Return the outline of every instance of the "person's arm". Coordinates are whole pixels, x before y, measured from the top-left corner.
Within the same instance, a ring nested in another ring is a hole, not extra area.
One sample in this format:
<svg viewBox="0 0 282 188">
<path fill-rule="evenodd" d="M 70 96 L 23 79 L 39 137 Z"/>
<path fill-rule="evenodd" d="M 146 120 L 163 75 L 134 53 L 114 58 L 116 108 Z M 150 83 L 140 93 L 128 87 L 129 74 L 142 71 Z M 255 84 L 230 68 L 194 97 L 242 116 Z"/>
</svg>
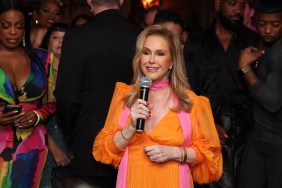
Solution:
<svg viewBox="0 0 282 188">
<path fill-rule="evenodd" d="M 126 126 L 122 127 L 119 125 L 121 116 L 124 109 L 125 108 L 124 103 L 124 98 L 126 95 L 132 88 L 122 83 L 117 83 L 113 96 L 106 121 L 104 126 L 102 130 L 98 134 L 95 139 L 92 152 L 94 157 L 96 161 L 103 163 L 112 165 L 116 168 L 118 168 L 119 164 L 124 152 L 127 145 L 130 144 L 131 140 L 135 134 L 135 130 L 132 129 L 130 122 L 126 122 Z M 127 121 L 131 120 L 129 118 Z"/>
<path fill-rule="evenodd" d="M 250 70 L 244 74 L 245 80 L 249 87 L 250 94 L 258 103 L 264 107 L 264 109 L 271 113 L 274 113 L 281 109 L 282 103 L 282 91 L 281 87 L 282 75 L 282 67 L 279 62 L 281 61 L 282 55 L 276 54 L 271 58 L 273 62 L 270 67 L 268 75 L 266 79 L 265 83 L 260 80 L 254 71 Z M 264 54 L 264 52 L 258 51 L 251 53 L 252 46 L 243 50 L 240 57 L 239 62 L 239 68 L 247 67 L 251 65 L 257 58 Z M 269 63 L 271 62 L 266 62 Z"/>
<path fill-rule="evenodd" d="M 70 164 L 71 163 L 71 159 L 68 156 L 59 146 L 55 141 L 51 135 L 49 133 L 48 136 L 48 148 L 52 155 L 54 160 L 55 160 L 57 166 L 66 166 Z"/>
<path fill-rule="evenodd" d="M 222 161 L 221 147 L 218 135 L 216 129 L 209 100 L 205 97 L 193 97 L 194 106 L 191 111 L 192 129 L 192 133 L 189 148 L 193 148 L 195 152 L 196 159 L 191 167 L 192 176 L 194 181 L 201 184 L 204 183 L 208 183 L 213 181 L 217 181 L 222 175 L 222 165 L 223 159 Z"/>
<path fill-rule="evenodd" d="M 43 106 L 35 110 L 34 111 L 39 118 L 39 122 L 46 122 L 50 116 L 54 115 L 55 114 L 57 110 L 56 105 L 56 101 L 54 96 L 53 93 L 55 87 L 54 84 L 54 78 L 53 74 L 50 73 L 50 68 L 54 59 L 54 54 L 48 52 L 48 58 L 46 58 L 45 68 L 48 75 L 47 86 L 46 92 L 44 98 L 43 96 L 43 100 L 46 99 L 43 102 Z M 41 56 L 43 54 L 42 52 Z"/>
<path fill-rule="evenodd" d="M 238 68 L 241 69 L 241 70 L 245 76 L 246 82 L 249 87 L 253 86 L 258 80 L 257 76 L 256 75 L 252 70 L 251 66 L 259 57 L 263 55 L 264 51 L 259 51 L 259 50 L 255 48 L 250 46 L 242 50 L 240 56 L 238 64 Z"/>
<path fill-rule="evenodd" d="M 149 159 L 150 161 L 158 163 L 164 163 L 168 161 L 176 161 L 180 163 L 185 163 L 193 166 L 196 160 L 196 154 L 194 148 L 190 147 L 186 147 L 184 148 L 175 146 L 161 145 L 151 145 L 153 146 L 148 146 L 144 147 L 144 151 Z"/>
<path fill-rule="evenodd" d="M 126 148 L 129 143 L 134 136 L 136 131 L 136 128 L 131 124 L 129 124 L 129 125 L 123 128 L 114 135 L 114 142 L 117 147 L 122 149 Z"/>
<path fill-rule="evenodd" d="M 73 137 L 73 133 L 75 128 L 76 120 L 80 110 L 80 92 L 82 85 L 83 74 L 85 61 L 84 52 L 80 45 L 75 42 L 81 41 L 78 37 L 66 32 L 63 43 L 61 56 L 59 66 L 55 92 L 55 96 L 57 101 L 57 114 L 59 126 L 61 127 L 65 136 L 67 143 L 71 144 Z"/>
<path fill-rule="evenodd" d="M 217 180 L 220 176 L 222 172 L 221 166 L 222 162 L 221 153 L 221 149 L 218 136 L 215 127 L 211 109 L 208 99 L 204 97 L 198 97 L 194 94 L 193 101 L 194 105 L 193 109 L 191 113 L 192 126 L 192 136 L 191 141 L 189 146 L 184 148 L 175 146 L 160 145 L 156 145 L 148 146 L 144 147 L 144 151 L 148 157 L 150 161 L 158 163 L 163 163 L 169 161 L 176 161 L 180 163 L 184 163 L 191 166 L 195 167 L 196 171 L 195 173 L 197 182 L 207 183 L 213 180 Z M 203 170 L 204 171 L 208 172 L 204 175 L 202 175 Z M 207 167 L 210 165 L 212 166 L 211 168 Z"/>
</svg>

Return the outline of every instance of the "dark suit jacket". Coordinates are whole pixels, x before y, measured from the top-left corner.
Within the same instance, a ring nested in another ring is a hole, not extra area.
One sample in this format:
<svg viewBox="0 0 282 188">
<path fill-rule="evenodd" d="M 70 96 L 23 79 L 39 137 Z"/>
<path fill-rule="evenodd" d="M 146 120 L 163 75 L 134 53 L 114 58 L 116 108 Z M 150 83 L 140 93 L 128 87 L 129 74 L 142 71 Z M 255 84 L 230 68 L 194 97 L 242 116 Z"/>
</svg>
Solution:
<svg viewBox="0 0 282 188">
<path fill-rule="evenodd" d="M 65 34 L 64 38 L 55 95 L 57 99 L 58 115 L 59 124 L 62 128 L 67 140 L 72 146 L 74 154 L 73 164 L 76 174 L 86 176 L 106 176 L 115 174 L 116 171 L 109 166 L 103 165 L 95 161 L 92 152 L 93 143 L 96 136 L 104 125 L 116 81 L 130 83 L 133 76 L 132 65 L 132 60 L 134 55 L 136 39 L 141 30 L 140 28 L 125 21 L 118 10 L 112 9 L 101 12 L 93 17 L 95 18 L 85 25 L 73 29 Z"/>
</svg>

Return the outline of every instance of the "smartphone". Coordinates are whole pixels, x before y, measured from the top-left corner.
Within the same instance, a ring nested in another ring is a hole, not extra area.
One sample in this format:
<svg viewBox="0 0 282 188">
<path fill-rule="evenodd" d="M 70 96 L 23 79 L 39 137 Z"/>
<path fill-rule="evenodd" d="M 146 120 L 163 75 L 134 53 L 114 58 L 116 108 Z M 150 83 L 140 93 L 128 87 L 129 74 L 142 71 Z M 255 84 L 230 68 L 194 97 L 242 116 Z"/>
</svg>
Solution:
<svg viewBox="0 0 282 188">
<path fill-rule="evenodd" d="M 3 113 L 11 112 L 12 111 L 16 111 L 17 110 L 18 111 L 15 115 L 20 113 L 22 109 L 22 106 L 18 105 L 11 105 L 7 104 L 9 105 L 5 105 L 3 111 Z"/>
</svg>

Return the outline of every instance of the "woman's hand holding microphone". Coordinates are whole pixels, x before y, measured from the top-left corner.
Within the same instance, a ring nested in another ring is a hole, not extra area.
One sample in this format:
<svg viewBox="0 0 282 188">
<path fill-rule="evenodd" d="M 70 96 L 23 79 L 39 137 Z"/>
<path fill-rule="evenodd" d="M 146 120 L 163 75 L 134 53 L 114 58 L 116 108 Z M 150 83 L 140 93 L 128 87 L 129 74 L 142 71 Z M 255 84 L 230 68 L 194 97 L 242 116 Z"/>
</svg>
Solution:
<svg viewBox="0 0 282 188">
<path fill-rule="evenodd" d="M 125 148 L 129 142 L 133 137 L 136 132 L 137 119 L 147 119 L 150 117 L 150 113 L 149 109 L 148 104 L 145 100 L 139 99 L 137 99 L 135 103 L 132 105 L 130 114 L 131 116 L 131 121 L 130 125 L 125 127 L 118 132 L 117 133 L 115 136 L 114 140 L 116 144 L 119 148 Z"/>
</svg>

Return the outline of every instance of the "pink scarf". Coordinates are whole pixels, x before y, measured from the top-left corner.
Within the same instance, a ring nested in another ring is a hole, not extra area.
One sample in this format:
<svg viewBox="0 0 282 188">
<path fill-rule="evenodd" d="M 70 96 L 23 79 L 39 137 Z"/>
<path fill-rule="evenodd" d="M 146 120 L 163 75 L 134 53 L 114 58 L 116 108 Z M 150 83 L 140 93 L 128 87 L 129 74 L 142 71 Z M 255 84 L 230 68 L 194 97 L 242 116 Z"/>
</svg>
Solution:
<svg viewBox="0 0 282 188">
<path fill-rule="evenodd" d="M 178 113 L 178 117 L 183 131 L 184 137 L 184 142 L 182 146 L 185 147 L 189 146 L 191 135 L 191 123 L 190 114 L 184 111 L 182 111 Z M 116 188 L 126 188 L 127 180 L 128 160 L 128 147 L 127 147 L 120 164 L 119 167 L 117 179 Z M 188 164 L 179 164 L 179 171 L 180 177 L 179 182 L 180 180 L 180 188 L 190 188 L 191 183 L 190 182 L 190 170 Z M 120 120 L 119 125 L 123 128 L 125 125 L 129 115 L 130 115 L 130 110 L 127 106 L 123 111 Z M 176 97 L 174 96 L 173 95 L 173 100 L 175 105 L 177 105 L 178 101 Z"/>
<path fill-rule="evenodd" d="M 153 82 L 150 88 L 150 90 L 154 91 L 163 89 L 167 87 L 168 87 L 169 81 L 170 80 L 166 79 L 159 82 Z"/>
</svg>

